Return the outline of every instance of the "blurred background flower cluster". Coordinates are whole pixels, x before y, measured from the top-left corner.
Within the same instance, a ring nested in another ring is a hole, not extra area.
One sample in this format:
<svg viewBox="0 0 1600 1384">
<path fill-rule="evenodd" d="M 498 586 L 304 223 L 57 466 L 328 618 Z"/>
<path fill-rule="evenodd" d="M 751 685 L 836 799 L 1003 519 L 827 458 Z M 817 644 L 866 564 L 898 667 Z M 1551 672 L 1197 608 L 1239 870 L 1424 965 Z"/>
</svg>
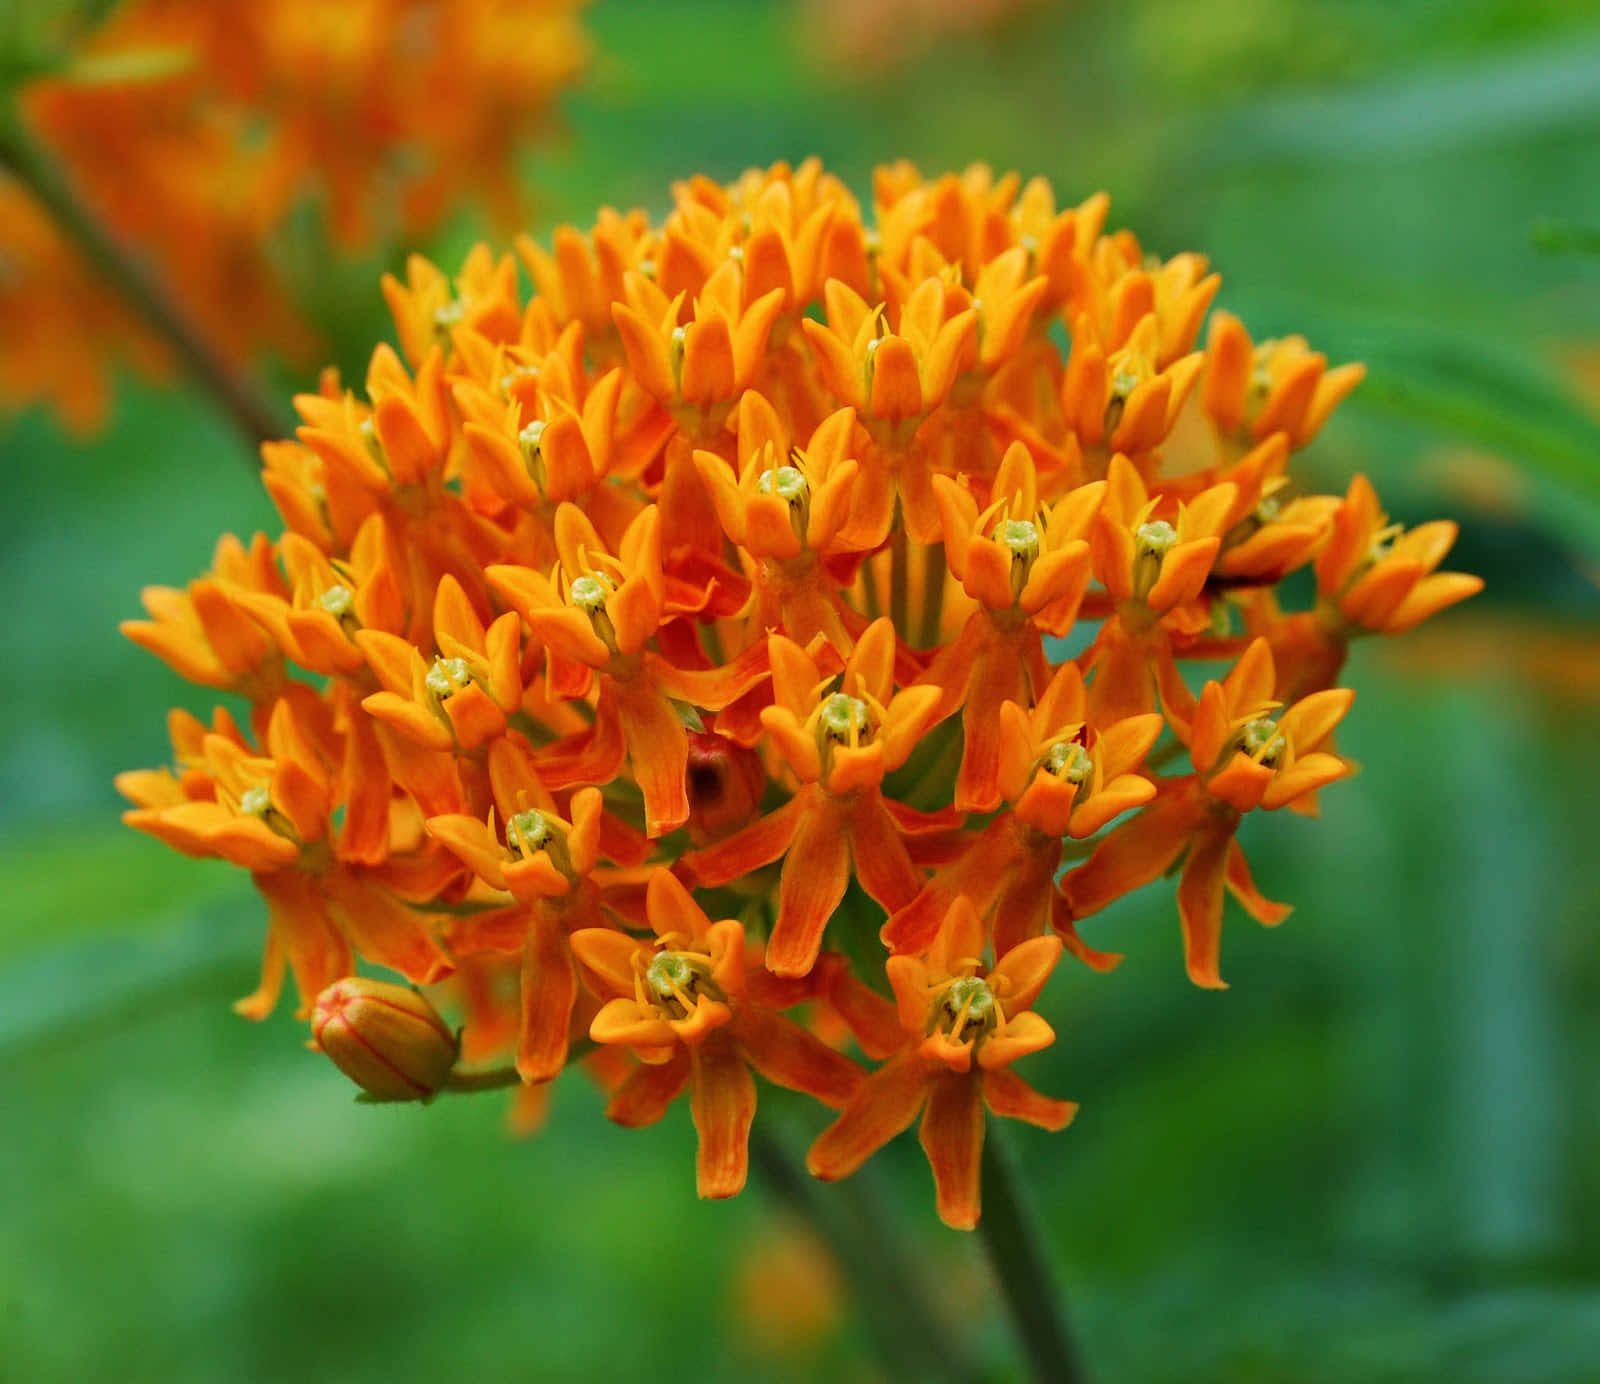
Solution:
<svg viewBox="0 0 1600 1384">
<path fill-rule="evenodd" d="M 1486 593 L 1397 645 L 1357 649 L 1349 676 L 1361 703 L 1339 745 L 1362 771 L 1326 802 L 1322 826 L 1253 820 L 1249 846 L 1258 882 L 1298 903 L 1284 929 L 1232 928 L 1225 996 L 1183 985 L 1162 885 L 1114 907 L 1100 935 L 1155 936 L 1108 979 L 1063 969 L 1049 997 L 1058 1040 L 1032 1075 L 1084 1105 L 1070 1139 L 1017 1131 L 1089 1356 L 1104 1379 L 1578 1381 L 1600 1377 L 1600 1099 L 1600 871 L 1592 845 L 1600 814 L 1600 24 L 1578 0 L 1241 4 L 752 0 L 214 5 L 211 29 L 180 22 L 194 5 L 21 3 L 0 19 L 0 60 L 29 126 L 226 351 L 286 398 L 330 359 L 356 379 L 371 342 L 389 333 L 376 276 L 414 247 L 451 266 L 479 234 L 589 220 L 600 205 L 661 210 L 670 179 L 816 155 L 861 193 L 873 164 L 903 155 L 934 171 L 975 160 L 1048 176 L 1069 202 L 1102 188 L 1155 252 L 1201 248 L 1225 278 L 1220 302 L 1260 338 L 1292 331 L 1370 373 L 1306 457 L 1307 486 L 1338 493 L 1353 470 L 1371 473 L 1396 520 L 1460 519 L 1452 566 L 1484 576 Z M 539 1138 L 505 1139 L 498 1098 L 446 1101 L 429 1111 L 359 1108 L 327 1064 L 300 1051 L 288 1012 L 256 1028 L 227 1011 L 256 969 L 261 907 L 237 871 L 193 866 L 119 826 L 113 773 L 167 758 L 161 714 L 180 689 L 115 630 L 144 583 L 181 584 L 206 563 L 217 531 L 276 527 L 247 450 L 65 247 L 21 190 L 0 177 L 0 574 L 13 592 L 14 678 L 0 732 L 0 1179 L 0 1377 L 350 1380 L 436 1377 L 606 1379 L 639 1369 L 640 1340 L 679 1343 L 658 1378 L 867 1379 L 866 1326 L 819 1245 L 759 1195 L 708 1208 L 680 1176 L 694 1143 L 685 1111 L 646 1135 L 612 1138 L 597 1094 L 568 1082 Z M 976 1247 L 912 1215 L 952 1316 L 996 1333 Z M 927 1170 L 904 1140 L 867 1170 L 870 1203 L 924 1208 Z M 40 61 L 76 25 L 70 72 Z"/>
</svg>

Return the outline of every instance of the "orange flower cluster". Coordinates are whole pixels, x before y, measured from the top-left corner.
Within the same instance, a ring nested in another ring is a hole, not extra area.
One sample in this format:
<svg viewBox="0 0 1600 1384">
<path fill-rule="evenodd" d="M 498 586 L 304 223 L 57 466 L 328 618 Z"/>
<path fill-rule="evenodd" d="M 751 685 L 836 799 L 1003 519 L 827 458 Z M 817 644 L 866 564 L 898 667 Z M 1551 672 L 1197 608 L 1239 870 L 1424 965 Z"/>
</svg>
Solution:
<svg viewBox="0 0 1600 1384">
<path fill-rule="evenodd" d="M 333 6 L 313 0 L 134 0 L 117 6 L 60 73 L 34 79 L 19 94 L 26 120 L 103 223 L 154 265 L 209 341 L 237 359 L 262 346 L 304 354 L 308 336 L 288 304 L 277 234 L 307 197 L 321 202 L 334 235 L 345 244 L 423 231 L 467 198 L 486 199 L 508 221 L 522 212 L 505 172 L 518 145 L 550 123 L 554 95 L 572 82 L 586 59 L 587 43 L 577 21 L 580 0 L 348 0 Z M 94 427 L 107 407 L 103 357 L 129 355 L 147 365 L 153 350 L 132 321 L 102 305 L 104 290 L 17 184 L 0 174 L 0 313 L 11 326 L 0 343 L 0 404 L 49 399 L 74 427 Z M 86 338 L 105 343 L 97 358 L 82 349 Z"/>
<path fill-rule="evenodd" d="M 508 1056 L 534 1088 L 583 1059 L 624 1126 L 655 1122 L 685 1090 L 700 1138 L 699 1191 L 717 1198 L 741 1189 L 758 1073 L 841 1112 L 809 1153 L 813 1174 L 838 1179 L 918 1117 L 945 1222 L 976 1223 L 985 1111 L 1059 1130 L 1075 1107 L 1034 1091 L 1014 1065 L 1055 1038 L 1034 1005 L 1064 950 L 1099 971 L 1118 960 L 1079 938 L 1080 922 L 1181 862 L 1178 902 L 1191 980 L 1216 987 L 1225 892 L 1266 924 L 1285 916 L 1253 883 L 1237 830 L 1253 810 L 1314 812 L 1319 790 L 1352 771 L 1332 743 L 1353 694 L 1334 685 L 1351 638 L 1402 630 L 1478 589 L 1477 579 L 1437 571 L 1454 527 L 1389 525 L 1363 478 L 1342 497 L 1298 492 L 1288 465 L 1360 377 L 1292 339 L 1256 342 L 1222 312 L 1195 346 L 1219 279 L 1192 253 L 1158 262 L 1126 231 L 1107 233 L 1105 197 L 1059 209 L 1048 185 L 975 169 L 929 181 L 905 164 L 878 171 L 871 212 L 810 162 L 680 185 L 663 224 L 635 211 L 519 246 L 534 292 L 524 299 L 515 262 L 479 247 L 453 279 L 419 258 L 386 288 L 401 348 L 376 350 L 363 389 L 301 397 L 298 439 L 265 447 L 265 482 L 288 527 L 281 540 L 224 538 L 210 572 L 183 590 L 152 588 L 128 634 L 191 679 L 248 700 L 249 722 L 173 714 L 176 769 L 124 775 L 130 823 L 195 856 L 221 856 L 252 871 L 271 912 L 263 983 L 239 1008 L 263 1016 L 292 969 L 304 1011 L 364 957 L 460 1006 L 467 1064 Z M 1313 608 L 1280 607 L 1279 583 L 1309 567 Z M 431 1045 L 407 1070 L 432 1071 L 438 1032 L 410 1021 Z M 1200 662 L 1232 664 L 1223 677 L 1189 677 Z"/>
</svg>

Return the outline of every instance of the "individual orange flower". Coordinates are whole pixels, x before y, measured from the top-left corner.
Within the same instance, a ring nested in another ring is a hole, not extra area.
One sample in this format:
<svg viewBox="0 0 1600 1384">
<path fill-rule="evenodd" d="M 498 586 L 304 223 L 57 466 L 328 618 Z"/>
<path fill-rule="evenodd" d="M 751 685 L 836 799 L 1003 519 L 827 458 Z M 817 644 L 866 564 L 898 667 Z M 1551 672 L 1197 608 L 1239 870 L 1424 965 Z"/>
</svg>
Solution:
<svg viewBox="0 0 1600 1384">
<path fill-rule="evenodd" d="M 761 712 L 761 721 L 776 750 L 800 784 L 787 804 L 718 843 L 682 856 L 681 867 L 698 886 L 718 887 L 784 857 L 778 892 L 778 913 L 767 948 L 767 965 L 780 976 L 809 974 L 820 950 L 824 929 L 846 891 L 852 872 L 867 894 L 890 911 L 909 902 L 921 884 L 902 837 L 902 823 L 911 824 L 918 815 L 884 797 L 880 790 L 884 774 L 904 763 L 931 716 L 939 690 L 922 685 L 893 693 L 895 642 L 893 623 L 885 617 L 868 626 L 846 661 L 835 691 L 812 656 L 784 636 L 769 636 L 774 704 Z"/>
<path fill-rule="evenodd" d="M 1366 373 L 1363 364 L 1349 364 L 1328 370 L 1326 355 L 1311 351 L 1304 337 L 1296 336 L 1254 344 L 1239 318 L 1220 310 L 1212 318 L 1207 348 L 1203 398 L 1205 410 L 1222 434 L 1256 442 L 1278 431 L 1286 432 L 1293 448 L 1302 448 L 1313 439 L 1335 407 L 1360 383 Z"/>
<path fill-rule="evenodd" d="M 1016 442 L 1008 449 L 994 480 L 989 505 L 981 512 L 969 489 L 941 475 L 934 478 L 950 571 L 979 605 L 957 640 L 936 654 L 924 679 L 942 690 L 938 718 L 962 707 L 963 751 L 955 785 L 954 806 L 961 811 L 992 811 L 999 801 L 998 771 L 1001 753 L 1000 707 L 1007 701 L 1028 705 L 1030 684 L 1041 688 L 1046 678 L 1042 635 L 1064 636 L 1071 628 L 1090 577 L 1090 548 L 1085 539 L 1105 493 L 1103 484 L 1081 486 L 1052 506 L 1040 506 L 1035 464 L 1025 444 Z"/>
<path fill-rule="evenodd" d="M 803 646 L 820 634 L 838 650 L 847 650 L 852 641 L 845 625 L 846 611 L 823 563 L 856 557 L 882 543 L 892 518 L 892 506 L 870 520 L 865 533 L 850 525 L 853 487 L 860 467 L 850 456 L 855 431 L 855 411 L 843 408 L 822 421 L 804 448 L 793 444 L 771 404 L 760 393 L 749 391 L 740 403 L 738 473 L 716 453 L 699 450 L 693 460 L 715 505 L 724 532 L 748 560 L 757 628 L 780 632 Z"/>
<path fill-rule="evenodd" d="M 778 1085 L 806 1092 L 835 1109 L 845 1104 L 861 1083 L 861 1071 L 850 1061 L 762 1002 L 760 958 L 750 965 L 742 926 L 732 918 L 713 923 L 669 870 L 653 873 L 646 897 L 654 941 L 642 941 L 610 929 L 585 929 L 572 934 L 572 948 L 586 971 L 611 998 L 594 1018 L 590 1035 L 599 1043 L 627 1045 L 642 1064 L 613 1096 L 606 1113 L 631 1128 L 655 1122 L 687 1084 L 699 1143 L 697 1183 L 700 1197 L 729 1197 L 743 1189 L 748 1169 L 748 1135 L 757 1102 L 752 1068 Z"/>
<path fill-rule="evenodd" d="M 634 843 L 614 822 L 607 831 L 599 790 L 585 787 L 572 795 L 568 821 L 538 778 L 529 753 L 512 738 L 504 738 L 489 747 L 488 766 L 494 805 L 485 819 L 450 813 L 428 818 L 426 828 L 490 888 L 511 894 L 521 906 L 466 921 L 452 933 L 452 945 L 460 951 L 497 950 L 496 937 L 506 937 L 522 951 L 521 1010 L 515 1065 L 526 1082 L 550 1080 L 566 1066 L 570 1023 L 579 992 L 568 939 L 573 930 L 609 926 L 601 910 L 605 879 L 597 869 L 603 851 L 635 865 L 644 857 L 643 838 Z"/>
<path fill-rule="evenodd" d="M 1059 958 L 1062 943 L 1055 937 L 1037 937 L 1015 947 L 986 969 L 980 959 L 985 948 L 985 927 L 969 899 L 957 897 L 924 957 L 892 956 L 886 964 L 904 1037 L 904 1047 L 864 1081 L 836 1120 L 813 1144 L 806 1162 L 813 1175 L 829 1181 L 845 1177 L 921 1114 L 920 1139 L 934 1175 L 940 1219 L 955 1229 L 974 1229 L 981 1213 L 979 1170 L 985 1127 L 984 1109 L 1055 1131 L 1065 1127 L 1076 1113 L 1076 1104 L 1044 1097 L 1009 1069 L 1016 1060 L 1052 1044 L 1055 1031 L 1031 1008 Z"/>
<path fill-rule="evenodd" d="M 271 919 L 260 988 L 235 1006 L 246 1017 L 264 1018 L 274 1007 L 286 964 L 294 971 L 304 1015 L 317 993 L 352 970 L 352 949 L 418 983 L 431 983 L 449 972 L 449 961 L 433 935 L 430 914 L 411 908 L 402 891 L 433 898 L 459 870 L 424 851 L 388 867 L 393 828 L 390 816 L 390 781 L 374 738 L 362 729 L 348 735 L 337 774 L 330 773 L 317 742 L 330 728 L 313 723 L 326 709 L 316 703 L 307 712 L 286 698 L 274 706 L 259 754 L 221 712 L 213 732 L 191 719 L 174 714 L 174 742 L 184 774 L 123 774 L 117 786 L 137 804 L 123 819 L 189 855 L 222 858 L 249 870 L 267 902 Z M 331 820 L 335 799 L 347 803 L 342 825 Z"/>
<path fill-rule="evenodd" d="M 1106 837 L 1087 861 L 1067 875 L 1061 884 L 1073 918 L 1081 919 L 1164 873 L 1187 847 L 1177 893 L 1189 975 L 1196 985 L 1223 989 L 1218 968 L 1224 887 L 1260 922 L 1275 926 L 1290 910 L 1259 895 L 1235 835 L 1242 814 L 1257 808 L 1308 807 L 1316 790 L 1352 772 L 1350 763 L 1321 748 L 1354 699 L 1351 690 L 1333 689 L 1313 693 L 1274 716 L 1280 705 L 1273 697 L 1277 676 L 1267 640 L 1257 639 L 1223 681 L 1206 683 L 1187 738 L 1195 776 L 1167 784 L 1154 803 Z"/>
<path fill-rule="evenodd" d="M 1062 863 L 1064 837 L 1077 840 L 1092 836 L 1116 817 L 1155 798 L 1156 784 L 1135 771 L 1164 727 L 1160 714 L 1137 715 L 1098 729 L 1086 723 L 1086 696 L 1082 676 L 1070 661 L 1059 668 L 1031 712 L 1009 699 L 999 709 L 998 789 L 1012 810 L 998 814 L 953 862 L 940 868 L 909 904 L 891 915 L 881 937 L 894 953 L 920 952 L 930 945 L 943 918 L 959 896 L 966 896 L 983 915 L 994 917 L 993 940 L 1000 955 L 1052 926 L 1075 956 L 1097 970 L 1108 970 L 1122 958 L 1087 947 L 1077 934 L 1063 898 L 1053 885 Z"/>
<path fill-rule="evenodd" d="M 1160 517 L 1161 501 L 1125 457 L 1112 457 L 1106 497 L 1090 536 L 1095 573 L 1116 605 L 1087 657 L 1096 671 L 1091 689 L 1091 712 L 1096 720 L 1120 719 L 1152 710 L 1159 699 L 1175 722 L 1186 721 L 1193 701 L 1176 668 L 1174 642 L 1209 629 L 1210 614 L 1203 592 L 1237 504 L 1238 490 L 1231 482 L 1213 486 L 1177 508 L 1170 518 Z"/>
<path fill-rule="evenodd" d="M 661 567 L 659 513 L 654 507 L 643 510 L 625 532 L 615 556 L 607 551 L 585 514 L 569 503 L 556 510 L 554 538 L 561 558 L 555 577 L 547 579 L 521 566 L 492 566 L 486 574 L 493 589 L 520 613 L 548 649 L 562 690 L 581 695 L 595 669 L 600 681 L 595 733 L 587 737 L 581 767 L 568 770 L 604 784 L 620 771 L 625 753 L 644 799 L 647 832 L 656 837 L 683 824 L 689 812 L 684 776 L 688 753 L 686 728 L 672 701 L 673 697 L 716 711 L 749 690 L 766 677 L 765 651 L 756 646 L 749 655 L 722 669 L 680 669 L 647 647 L 669 612 L 668 582 Z"/>
</svg>

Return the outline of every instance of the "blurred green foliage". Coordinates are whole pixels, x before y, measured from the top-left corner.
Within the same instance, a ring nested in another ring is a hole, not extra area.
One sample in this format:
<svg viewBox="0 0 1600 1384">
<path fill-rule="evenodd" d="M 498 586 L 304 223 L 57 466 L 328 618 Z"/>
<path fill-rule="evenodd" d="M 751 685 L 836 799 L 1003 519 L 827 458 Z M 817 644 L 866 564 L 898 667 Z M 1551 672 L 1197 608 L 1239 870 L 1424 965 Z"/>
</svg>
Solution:
<svg viewBox="0 0 1600 1384">
<path fill-rule="evenodd" d="M 1537 225 L 1600 226 L 1600 29 L 1588 4 L 1500 0 L 1035 6 L 999 29 L 880 71 L 826 59 L 795 6 L 735 0 L 608 2 L 592 11 L 603 56 L 560 147 L 517 172 L 545 189 L 548 218 L 585 221 L 599 204 L 663 206 L 669 179 L 818 153 L 864 194 L 872 163 L 905 154 L 931 172 L 977 158 L 1050 176 L 1063 200 L 1108 187 L 1115 213 L 1159 252 L 1202 248 L 1225 275 L 1221 299 L 1259 335 L 1300 330 L 1338 359 L 1366 358 L 1372 376 L 1307 460 L 1323 485 L 1367 468 L 1399 518 L 1461 517 L 1456 564 L 1488 578 L 1486 596 L 1440 622 L 1465 642 L 1493 615 L 1492 655 L 1467 666 L 1442 643 L 1409 664 L 1364 645 L 1349 674 L 1361 694 L 1340 744 L 1365 770 L 1327 794 L 1323 821 L 1252 820 L 1245 834 L 1264 890 L 1298 905 L 1275 933 L 1229 913 L 1221 996 L 1184 982 L 1169 887 L 1156 887 L 1089 924 L 1090 941 L 1130 953 L 1110 978 L 1064 968 L 1043 1005 L 1062 1036 L 1029 1076 L 1084 1106 L 1070 1132 L 1015 1137 L 1065 1268 L 1075 1318 L 1100 1381 L 1573 1383 L 1600 1379 L 1600 876 L 1594 847 L 1600 752 L 1600 422 L 1572 383 L 1570 352 L 1600 357 L 1600 261 L 1536 247 Z M 273 525 L 244 453 L 201 399 L 124 383 L 113 434 L 84 446 L 34 414 L 0 434 L 1 572 L 14 651 L 0 762 L 0 1380 L 876 1379 L 860 1321 L 772 1356 L 729 1297 L 776 1211 L 759 1187 L 729 1206 L 695 1203 L 687 1112 L 639 1135 L 608 1128 L 583 1082 L 563 1082 L 548 1131 L 526 1144 L 503 1136 L 501 1098 L 447 1099 L 426 1110 L 358 1108 L 331 1067 L 306 1055 L 287 1013 L 252 1028 L 225 1008 L 251 985 L 264 913 L 243 879 L 179 859 L 116 825 L 112 773 L 165 760 L 164 707 L 209 703 L 115 635 L 144 582 L 180 583 L 205 565 L 217 532 Z M 918 1150 L 903 1139 L 872 1170 L 871 1195 L 898 1211 L 998 1379 L 1017 1370 L 973 1244 L 938 1227 Z M 307 305 L 350 379 L 385 326 L 371 263 L 330 265 L 295 243 Z M 482 229 L 466 217 L 429 250 L 448 264 Z"/>
</svg>

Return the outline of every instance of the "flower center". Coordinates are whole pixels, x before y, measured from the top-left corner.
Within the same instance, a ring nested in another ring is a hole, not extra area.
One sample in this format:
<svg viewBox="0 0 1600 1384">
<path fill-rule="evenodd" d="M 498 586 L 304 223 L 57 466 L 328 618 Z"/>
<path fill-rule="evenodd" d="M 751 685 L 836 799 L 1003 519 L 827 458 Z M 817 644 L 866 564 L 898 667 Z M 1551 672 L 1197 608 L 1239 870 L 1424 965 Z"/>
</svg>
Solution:
<svg viewBox="0 0 1600 1384">
<path fill-rule="evenodd" d="M 463 689 L 471 680 L 471 670 L 466 660 L 459 658 L 436 658 L 425 679 L 425 686 L 430 693 L 442 700 Z"/>
<path fill-rule="evenodd" d="M 1162 557 L 1177 543 L 1177 535 L 1173 526 L 1163 519 L 1142 524 L 1136 532 L 1137 547 L 1140 554 Z"/>
<path fill-rule="evenodd" d="M 345 585 L 337 584 L 324 591 L 318 598 L 318 603 L 323 610 L 341 620 L 353 610 L 353 594 Z"/>
<path fill-rule="evenodd" d="M 965 976 L 953 980 L 945 989 L 934 1011 L 933 1022 L 936 1029 L 948 1035 L 953 1042 L 960 1043 L 970 1038 L 977 1040 L 994 1028 L 999 1015 L 997 1002 L 993 990 L 983 977 Z"/>
<path fill-rule="evenodd" d="M 508 820 L 506 834 L 508 847 L 520 857 L 527 857 L 550 846 L 553 839 L 553 830 L 549 821 L 544 814 L 536 810 L 528 810 L 517 814 Z"/>
<path fill-rule="evenodd" d="M 1276 762 L 1284 747 L 1284 741 L 1276 722 L 1270 718 L 1258 718 L 1247 722 L 1242 731 L 1242 747 L 1247 754 L 1261 763 L 1270 765 Z"/>
<path fill-rule="evenodd" d="M 590 575 L 583 575 L 573 581 L 570 588 L 571 604 L 590 613 L 604 610 L 608 594 L 607 586 L 597 577 Z"/>
<path fill-rule="evenodd" d="M 1051 747 L 1045 767 L 1052 775 L 1075 785 L 1081 785 L 1092 775 L 1093 761 L 1082 745 L 1074 741 L 1059 742 Z"/>
<path fill-rule="evenodd" d="M 757 482 L 757 490 L 763 494 L 775 494 L 791 504 L 797 503 L 807 496 L 809 487 L 805 477 L 799 469 L 789 464 L 763 472 Z"/>
<path fill-rule="evenodd" d="M 857 744 L 870 733 L 869 709 L 863 700 L 840 693 L 831 694 L 821 705 L 819 719 L 822 731 L 827 738 L 840 743 Z"/>
</svg>

